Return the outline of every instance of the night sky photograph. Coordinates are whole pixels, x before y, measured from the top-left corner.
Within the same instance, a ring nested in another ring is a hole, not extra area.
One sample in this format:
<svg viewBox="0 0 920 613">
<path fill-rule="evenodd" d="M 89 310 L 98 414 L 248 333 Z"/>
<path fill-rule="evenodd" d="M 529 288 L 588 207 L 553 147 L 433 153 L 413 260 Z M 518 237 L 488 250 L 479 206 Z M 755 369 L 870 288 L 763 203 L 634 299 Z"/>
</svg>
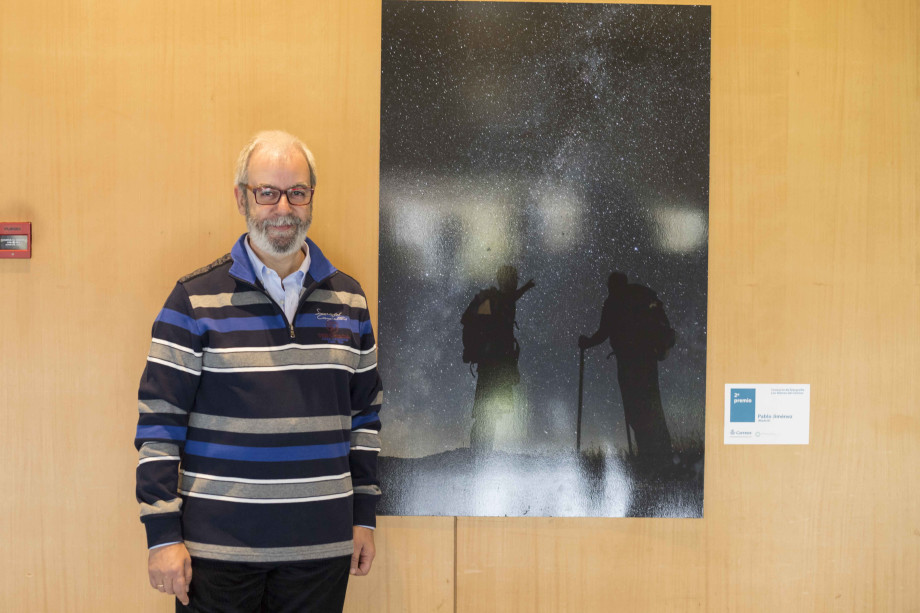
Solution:
<svg viewBox="0 0 920 613">
<path fill-rule="evenodd" d="M 710 8 L 697 6 L 387 1 L 383 2 L 380 200 L 379 366 L 384 385 L 380 513 L 393 515 L 667 517 L 702 517 L 707 301 L 710 61 Z"/>
</svg>

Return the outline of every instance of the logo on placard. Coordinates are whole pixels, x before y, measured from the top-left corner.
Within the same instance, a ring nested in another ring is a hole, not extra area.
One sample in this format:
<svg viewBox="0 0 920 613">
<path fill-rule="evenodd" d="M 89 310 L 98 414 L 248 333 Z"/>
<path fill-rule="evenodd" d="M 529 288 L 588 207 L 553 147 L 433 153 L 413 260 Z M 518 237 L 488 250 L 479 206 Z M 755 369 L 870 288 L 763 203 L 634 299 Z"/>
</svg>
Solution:
<svg viewBox="0 0 920 613">
<path fill-rule="evenodd" d="M 732 388 L 730 391 L 730 422 L 755 422 L 755 389 L 751 388 Z"/>
</svg>

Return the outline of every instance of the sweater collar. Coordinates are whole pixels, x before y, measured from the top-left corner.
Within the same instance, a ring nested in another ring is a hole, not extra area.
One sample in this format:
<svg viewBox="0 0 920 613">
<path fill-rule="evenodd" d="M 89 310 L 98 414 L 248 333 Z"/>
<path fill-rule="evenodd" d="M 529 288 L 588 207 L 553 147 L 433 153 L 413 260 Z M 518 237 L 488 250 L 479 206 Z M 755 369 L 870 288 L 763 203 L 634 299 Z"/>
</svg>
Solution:
<svg viewBox="0 0 920 613">
<path fill-rule="evenodd" d="M 250 259 L 247 254 L 245 244 L 248 234 L 244 232 L 231 249 L 230 255 L 233 262 L 229 270 L 229 274 L 252 285 L 257 285 L 257 276 L 252 266 Z M 324 280 L 337 271 L 314 242 L 307 237 L 305 241 L 308 248 L 310 259 L 310 265 L 304 280 L 304 287 Z"/>
</svg>

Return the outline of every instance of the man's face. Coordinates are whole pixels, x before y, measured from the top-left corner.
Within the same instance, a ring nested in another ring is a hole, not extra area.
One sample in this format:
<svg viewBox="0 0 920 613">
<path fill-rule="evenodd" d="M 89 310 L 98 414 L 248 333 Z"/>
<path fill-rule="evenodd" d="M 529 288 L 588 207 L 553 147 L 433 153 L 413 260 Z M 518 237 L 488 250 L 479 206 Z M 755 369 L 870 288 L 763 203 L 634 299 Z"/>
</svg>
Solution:
<svg viewBox="0 0 920 613">
<path fill-rule="evenodd" d="M 263 205 L 257 204 L 251 191 L 242 189 L 238 185 L 235 190 L 239 212 L 246 218 L 251 243 L 258 250 L 279 257 L 291 255 L 301 248 L 312 220 L 312 204 L 292 207 L 283 193 L 276 205 Z M 254 152 L 250 158 L 248 169 L 249 184 L 255 187 L 266 185 L 285 190 L 296 185 L 310 186 L 310 173 L 308 164 L 302 153 L 294 149 L 282 150 L 262 148 Z"/>
</svg>

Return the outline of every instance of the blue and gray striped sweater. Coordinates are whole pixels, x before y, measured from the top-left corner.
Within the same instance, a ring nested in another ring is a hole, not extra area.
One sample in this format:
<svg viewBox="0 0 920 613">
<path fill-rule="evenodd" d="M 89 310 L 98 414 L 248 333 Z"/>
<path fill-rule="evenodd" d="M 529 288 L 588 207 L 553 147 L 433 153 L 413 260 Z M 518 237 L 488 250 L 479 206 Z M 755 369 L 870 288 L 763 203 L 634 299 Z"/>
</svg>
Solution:
<svg viewBox="0 0 920 613">
<path fill-rule="evenodd" d="M 183 540 L 193 557 L 257 563 L 319 559 L 352 554 L 352 525 L 375 526 L 375 508 L 380 492 L 376 476 L 381 385 L 376 366 L 376 347 L 365 297 L 357 281 L 334 268 L 311 240 L 307 240 L 311 261 L 295 320 L 289 323 L 281 308 L 260 287 L 245 251 L 243 235 L 228 255 L 179 280 L 153 325 L 151 348 L 139 388 L 137 496 L 149 546 Z"/>
</svg>

